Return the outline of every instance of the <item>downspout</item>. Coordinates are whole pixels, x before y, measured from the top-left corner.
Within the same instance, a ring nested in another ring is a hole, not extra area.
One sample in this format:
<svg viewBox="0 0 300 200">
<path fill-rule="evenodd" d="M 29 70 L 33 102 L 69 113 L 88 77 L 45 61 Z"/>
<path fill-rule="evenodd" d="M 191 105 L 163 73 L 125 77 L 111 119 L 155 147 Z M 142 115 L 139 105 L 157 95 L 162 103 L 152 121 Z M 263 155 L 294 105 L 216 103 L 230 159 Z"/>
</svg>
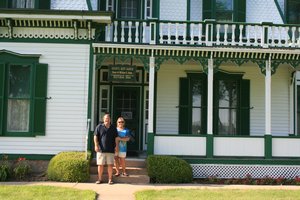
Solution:
<svg viewBox="0 0 300 200">
<path fill-rule="evenodd" d="M 93 10 L 91 4 L 90 0 L 86 0 L 87 8 L 88 6 L 88 11 L 92 11 Z"/>
<path fill-rule="evenodd" d="M 284 14 L 278 2 L 278 0 L 274 0 L 276 6 L 279 13 L 284 24 L 286 24 L 287 23 L 286 18 L 284 15 Z"/>
</svg>

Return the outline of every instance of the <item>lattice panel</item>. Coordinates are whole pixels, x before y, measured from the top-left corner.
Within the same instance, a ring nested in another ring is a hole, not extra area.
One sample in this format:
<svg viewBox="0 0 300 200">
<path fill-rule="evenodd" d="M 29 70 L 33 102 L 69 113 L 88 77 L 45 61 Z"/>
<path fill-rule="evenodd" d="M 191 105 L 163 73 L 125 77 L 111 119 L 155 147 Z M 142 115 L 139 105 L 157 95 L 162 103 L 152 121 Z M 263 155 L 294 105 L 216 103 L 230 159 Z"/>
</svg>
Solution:
<svg viewBox="0 0 300 200">
<path fill-rule="evenodd" d="M 300 178 L 300 166 L 266 165 L 225 165 L 217 164 L 219 165 L 207 164 L 192 164 L 193 174 L 194 178 L 207 178 L 211 176 L 214 176 L 218 178 L 243 178 L 249 174 L 253 178 L 262 178 L 266 177 L 277 178 L 282 177 L 292 179 L 299 175 Z"/>
</svg>

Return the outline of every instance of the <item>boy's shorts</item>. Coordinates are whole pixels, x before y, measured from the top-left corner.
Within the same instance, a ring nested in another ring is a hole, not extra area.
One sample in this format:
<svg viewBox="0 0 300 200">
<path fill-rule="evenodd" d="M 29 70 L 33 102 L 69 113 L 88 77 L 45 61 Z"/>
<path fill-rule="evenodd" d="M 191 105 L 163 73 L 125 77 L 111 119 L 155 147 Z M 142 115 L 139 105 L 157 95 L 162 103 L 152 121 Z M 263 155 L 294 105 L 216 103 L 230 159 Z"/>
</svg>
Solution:
<svg viewBox="0 0 300 200">
<path fill-rule="evenodd" d="M 106 165 L 104 164 L 110 165 L 114 164 L 114 154 L 112 153 L 107 153 L 97 152 L 97 165 Z"/>
</svg>

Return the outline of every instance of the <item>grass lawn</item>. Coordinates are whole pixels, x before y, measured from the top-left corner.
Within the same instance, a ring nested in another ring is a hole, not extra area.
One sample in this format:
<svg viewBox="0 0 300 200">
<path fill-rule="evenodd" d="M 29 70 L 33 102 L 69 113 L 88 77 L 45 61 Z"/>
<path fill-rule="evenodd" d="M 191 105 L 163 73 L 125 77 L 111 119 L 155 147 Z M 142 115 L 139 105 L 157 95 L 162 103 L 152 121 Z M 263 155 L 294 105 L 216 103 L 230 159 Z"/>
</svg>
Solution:
<svg viewBox="0 0 300 200">
<path fill-rule="evenodd" d="M 88 190 L 81 190 L 70 188 L 61 187 L 47 186 L 0 186 L 0 199 L 11 200 L 21 199 L 24 200 L 51 200 L 55 199 L 64 200 L 95 200 L 96 194 L 94 191 Z"/>
<path fill-rule="evenodd" d="M 256 190 L 248 189 L 250 190 L 228 189 L 170 189 L 166 190 L 148 190 L 140 191 L 135 193 L 136 200 L 170 200 L 168 199 L 177 200 L 218 200 L 223 199 L 234 200 L 238 199 L 239 200 L 249 200 L 247 199 L 256 200 L 274 200 L 278 199 L 283 200 L 293 200 L 300 199 L 300 190 L 272 190 L 270 189 L 266 190 L 260 189 Z"/>
</svg>

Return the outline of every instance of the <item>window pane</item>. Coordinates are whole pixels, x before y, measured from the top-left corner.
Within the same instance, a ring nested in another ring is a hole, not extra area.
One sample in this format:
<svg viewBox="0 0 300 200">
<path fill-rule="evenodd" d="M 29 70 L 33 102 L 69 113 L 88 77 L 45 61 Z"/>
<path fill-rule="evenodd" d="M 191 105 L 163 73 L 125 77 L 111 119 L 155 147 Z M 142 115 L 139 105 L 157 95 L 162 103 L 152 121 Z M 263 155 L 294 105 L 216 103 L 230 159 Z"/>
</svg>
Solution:
<svg viewBox="0 0 300 200">
<path fill-rule="evenodd" d="M 294 24 L 299 24 L 300 22 L 300 1 L 298 0 L 288 0 L 288 4 L 287 4 L 288 6 L 287 11 L 288 11 L 287 13 L 289 22 L 287 23 Z"/>
<path fill-rule="evenodd" d="M 137 18 L 137 0 L 122 0 L 121 3 L 121 18 L 133 19 Z"/>
<path fill-rule="evenodd" d="M 18 65 L 11 65 L 9 69 L 9 86 L 8 93 L 10 98 L 15 98 L 13 97 L 22 98 L 29 98 L 30 96 L 30 66 L 28 65 L 22 65 L 24 66 Z"/>
<path fill-rule="evenodd" d="M 218 132 L 219 134 L 234 135 L 236 134 L 236 117 L 237 97 L 237 83 L 234 81 L 220 80 L 219 83 L 219 105 Z"/>
<path fill-rule="evenodd" d="M 219 134 L 230 135 L 236 135 L 236 109 L 219 109 L 218 129 L 218 131 Z"/>
<path fill-rule="evenodd" d="M 221 12 L 216 12 L 216 20 L 219 21 L 232 22 L 233 20 L 233 13 L 231 12 L 227 12 L 223 11 Z"/>
<path fill-rule="evenodd" d="M 10 132 L 28 132 L 29 130 L 29 117 L 30 105 L 30 101 L 28 100 L 21 100 L 9 99 L 8 102 L 7 121 L 7 131 Z"/>
<path fill-rule="evenodd" d="M 192 133 L 195 134 L 201 134 L 201 108 L 193 108 L 192 113 Z"/>
<path fill-rule="evenodd" d="M 216 10 L 219 11 L 232 11 L 233 9 L 233 5 L 232 0 L 216 0 Z"/>
<path fill-rule="evenodd" d="M 193 100 L 192 104 L 193 106 L 197 106 L 199 107 L 201 106 L 202 92 L 202 85 L 200 81 L 193 81 L 192 92 L 192 102 Z"/>
<path fill-rule="evenodd" d="M 33 0 L 12 0 L 12 8 L 34 8 L 35 1 Z"/>
<path fill-rule="evenodd" d="M 237 83 L 234 81 L 228 81 L 220 80 L 219 83 L 219 107 L 221 107 L 236 108 L 237 104 Z"/>
</svg>

